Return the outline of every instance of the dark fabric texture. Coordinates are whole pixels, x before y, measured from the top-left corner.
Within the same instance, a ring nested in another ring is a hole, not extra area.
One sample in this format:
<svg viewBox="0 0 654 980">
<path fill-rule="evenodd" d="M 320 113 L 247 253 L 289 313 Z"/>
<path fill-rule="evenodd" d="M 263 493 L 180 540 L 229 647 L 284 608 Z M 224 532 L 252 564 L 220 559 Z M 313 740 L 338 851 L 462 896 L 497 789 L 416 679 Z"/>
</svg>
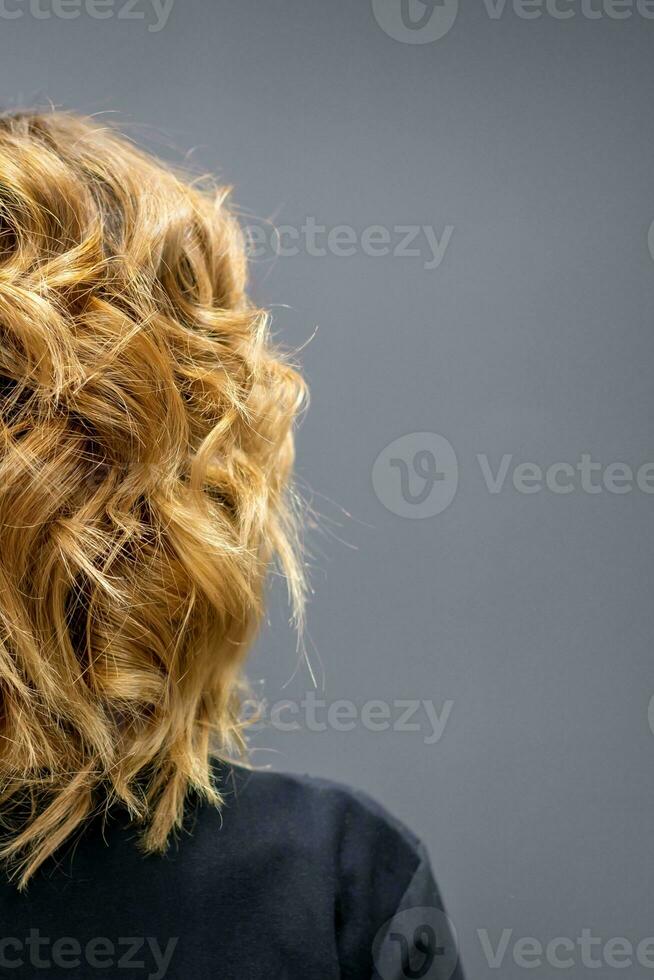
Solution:
<svg viewBox="0 0 654 980">
<path fill-rule="evenodd" d="M 218 772 L 227 803 L 221 812 L 205 804 L 191 803 L 186 829 L 164 856 L 146 856 L 137 848 L 137 832 L 119 819 L 91 823 L 78 841 L 37 873 L 24 894 L 8 881 L 0 888 L 0 973 L 7 977 L 129 980 L 337 980 L 401 980 L 405 977 L 456 980 L 462 976 L 452 957 L 453 938 L 442 936 L 442 906 L 424 849 L 411 833 L 365 795 L 319 779 L 232 768 Z"/>
</svg>

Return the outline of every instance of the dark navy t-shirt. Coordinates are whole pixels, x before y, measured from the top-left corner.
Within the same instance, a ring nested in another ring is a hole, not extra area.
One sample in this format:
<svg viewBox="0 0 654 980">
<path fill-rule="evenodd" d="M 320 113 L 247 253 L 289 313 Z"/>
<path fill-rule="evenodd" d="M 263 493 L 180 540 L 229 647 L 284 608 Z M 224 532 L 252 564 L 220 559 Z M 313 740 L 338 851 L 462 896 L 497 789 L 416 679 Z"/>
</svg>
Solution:
<svg viewBox="0 0 654 980">
<path fill-rule="evenodd" d="M 145 855 L 137 848 L 137 831 L 119 820 L 91 823 L 76 844 L 38 871 L 23 894 L 7 881 L 0 889 L 0 974 L 9 977 L 127 980 L 387 980 L 462 980 L 454 935 L 446 918 L 423 845 L 401 824 L 365 795 L 319 779 L 231 768 L 220 775 L 226 805 L 220 811 L 203 803 L 191 804 L 187 826 L 164 856 Z"/>
</svg>

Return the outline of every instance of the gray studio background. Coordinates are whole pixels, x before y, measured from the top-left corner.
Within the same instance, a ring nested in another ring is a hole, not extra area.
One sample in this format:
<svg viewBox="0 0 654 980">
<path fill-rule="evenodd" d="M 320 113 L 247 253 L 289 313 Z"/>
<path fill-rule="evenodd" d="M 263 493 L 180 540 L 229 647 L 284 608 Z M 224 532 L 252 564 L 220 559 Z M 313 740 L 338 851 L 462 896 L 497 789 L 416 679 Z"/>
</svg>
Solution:
<svg viewBox="0 0 654 980">
<path fill-rule="evenodd" d="M 192 148 L 191 163 L 232 183 L 247 220 L 291 227 L 282 243 L 296 253 L 275 256 L 271 245 L 254 264 L 253 293 L 272 310 L 279 339 L 301 353 L 313 400 L 298 437 L 299 480 L 320 516 L 320 531 L 309 533 L 314 594 L 308 614 L 307 647 L 324 707 L 348 698 L 320 731 L 301 704 L 312 689 L 311 671 L 298 658 L 279 589 L 273 589 L 269 624 L 256 650 L 251 673 L 271 703 L 289 699 L 294 713 L 256 735 L 257 762 L 357 784 L 412 826 L 429 847 L 470 978 L 653 976 L 654 947 L 636 947 L 654 932 L 651 873 L 654 796 L 654 742 L 647 711 L 654 690 L 652 577 L 654 533 L 651 471 L 635 472 L 654 457 L 652 422 L 654 265 L 647 238 L 654 215 L 652 85 L 654 78 L 654 25 L 645 5 L 561 2 L 548 10 L 479 2 L 437 5 L 424 29 L 415 26 L 429 9 L 415 0 L 413 29 L 401 20 L 400 0 L 176 0 L 164 25 L 149 0 L 90 8 L 6 0 L 0 16 L 0 95 L 6 107 L 40 100 L 94 113 L 114 110 L 135 136 L 174 158 Z M 573 491 L 538 490 L 538 471 L 513 471 L 519 463 L 578 465 L 585 453 L 604 468 L 620 462 L 633 469 L 593 470 L 594 494 L 565 468 L 549 474 Z M 405 228 L 429 227 L 446 248 L 436 265 L 424 231 L 398 252 Z M 389 724 L 375 731 L 363 709 L 372 700 L 387 706 Z M 501 965 L 489 963 L 482 936 L 495 947 L 511 929 Z M 397 724 L 404 701 L 419 701 L 411 730 Z M 585 929 L 603 941 L 592 946 L 593 967 L 577 942 Z M 437 741 L 422 702 L 427 700 L 445 724 Z M 316 247 L 302 230 L 308 220 L 327 229 Z M 525 936 L 538 940 L 545 952 L 520 959 Z M 495 478 L 505 455 L 506 481 L 492 494 L 484 475 Z M 557 936 L 569 941 L 554 954 L 573 963 L 562 968 L 546 945 Z M 621 936 L 633 943 L 631 961 L 615 942 Z"/>
</svg>

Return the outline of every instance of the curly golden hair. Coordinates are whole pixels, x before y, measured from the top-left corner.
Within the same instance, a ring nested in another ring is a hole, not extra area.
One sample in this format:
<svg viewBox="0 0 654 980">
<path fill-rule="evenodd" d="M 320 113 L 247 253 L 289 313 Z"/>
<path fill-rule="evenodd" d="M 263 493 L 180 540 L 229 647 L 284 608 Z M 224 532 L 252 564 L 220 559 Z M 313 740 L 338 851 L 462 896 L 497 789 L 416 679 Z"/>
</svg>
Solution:
<svg viewBox="0 0 654 980">
<path fill-rule="evenodd" d="M 296 369 L 270 344 L 267 316 L 246 299 L 246 254 L 239 225 L 227 206 L 228 190 L 180 175 L 98 121 L 60 112 L 0 115 L 0 800 L 6 837 L 0 854 L 22 886 L 49 855 L 93 814 L 119 801 L 142 826 L 145 850 L 161 850 L 181 820 L 190 789 L 220 806 L 221 798 L 212 778 L 212 758 L 240 758 L 245 747 L 241 716 L 243 660 L 260 620 L 266 575 L 273 562 L 285 573 L 296 615 L 300 615 L 304 593 L 289 480 L 293 459 L 293 423 L 306 392 Z"/>
</svg>

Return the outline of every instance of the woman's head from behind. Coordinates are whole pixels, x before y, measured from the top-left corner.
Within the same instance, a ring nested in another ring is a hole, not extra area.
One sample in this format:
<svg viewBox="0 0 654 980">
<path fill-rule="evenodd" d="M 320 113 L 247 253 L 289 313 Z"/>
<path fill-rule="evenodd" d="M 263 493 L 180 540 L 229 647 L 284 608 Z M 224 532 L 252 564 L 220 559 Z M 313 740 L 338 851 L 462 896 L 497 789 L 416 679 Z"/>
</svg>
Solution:
<svg viewBox="0 0 654 980">
<path fill-rule="evenodd" d="M 277 560 L 286 575 L 297 613 L 301 609 L 302 587 L 287 486 L 293 459 L 292 424 L 305 392 L 298 374 L 269 344 L 266 316 L 247 301 L 244 241 L 221 188 L 186 181 L 101 123 L 57 112 L 0 116 L 0 777 L 3 806 L 21 815 L 6 842 L 4 857 L 16 864 L 23 882 L 95 809 L 120 800 L 144 824 L 146 848 L 161 849 L 180 817 L 190 787 L 217 801 L 211 778 L 210 753 L 229 756 L 239 749 L 240 670 L 259 618 L 267 569 Z"/>
</svg>

